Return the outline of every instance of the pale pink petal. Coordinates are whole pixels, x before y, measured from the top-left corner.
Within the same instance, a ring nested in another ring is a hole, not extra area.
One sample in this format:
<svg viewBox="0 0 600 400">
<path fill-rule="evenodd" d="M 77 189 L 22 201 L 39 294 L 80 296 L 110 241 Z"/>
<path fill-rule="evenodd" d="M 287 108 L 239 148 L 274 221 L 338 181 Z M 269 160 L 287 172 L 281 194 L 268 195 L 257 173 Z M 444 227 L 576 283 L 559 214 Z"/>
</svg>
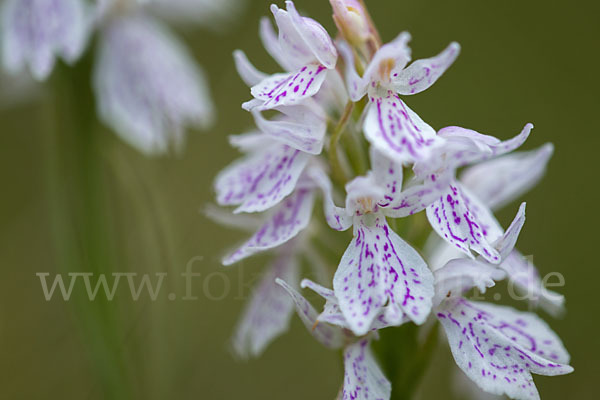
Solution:
<svg viewBox="0 0 600 400">
<path fill-rule="evenodd" d="M 514 153 L 472 166 L 461 175 L 460 181 L 492 209 L 497 209 L 509 203 L 537 184 L 545 173 L 548 162 L 553 153 L 553 146 L 550 142 L 533 151 Z"/>
<path fill-rule="evenodd" d="M 350 327 L 355 334 L 361 335 L 367 332 L 383 307 L 387 305 L 395 309 L 393 314 L 400 315 L 404 313 L 419 325 L 424 322 L 431 308 L 433 293 L 433 277 L 426 264 L 415 250 L 390 229 L 384 218 L 371 215 L 365 217 L 358 217 L 354 227 L 354 237 L 343 256 L 334 277 L 333 286 L 341 309 Z"/>
<path fill-rule="evenodd" d="M 309 224 L 314 202 L 314 191 L 306 188 L 298 188 L 293 194 L 288 197 L 275 209 L 273 213 L 256 233 L 247 241 L 223 260 L 223 265 L 230 265 L 254 254 L 260 252 L 279 246 L 297 236 Z"/>
<path fill-rule="evenodd" d="M 236 68 L 238 73 L 246 85 L 251 87 L 259 83 L 268 77 L 268 75 L 262 72 L 257 70 L 251 63 L 248 59 L 244 52 L 240 50 L 235 50 L 233 54 Z"/>
<path fill-rule="evenodd" d="M 494 246 L 498 251 L 502 260 L 503 260 L 512 252 L 514 248 L 522 228 L 525 222 L 525 215 L 526 203 L 522 203 L 516 215 L 511 224 L 504 234 L 494 242 Z"/>
<path fill-rule="evenodd" d="M 277 284 L 281 285 L 286 290 L 293 300 L 295 304 L 297 313 L 305 326 L 316 340 L 328 348 L 334 349 L 338 349 L 343 346 L 345 339 L 345 335 L 339 327 L 326 324 L 317 323 L 317 313 L 313 306 L 299 293 L 284 281 L 280 279 L 276 279 Z"/>
<path fill-rule="evenodd" d="M 530 258 L 524 256 L 516 250 L 513 250 L 510 255 L 498 266 L 507 273 L 509 282 L 509 288 L 513 288 L 517 294 L 532 304 L 540 307 L 553 316 L 559 316 L 564 310 L 565 296 L 545 288 L 538 271 Z"/>
<path fill-rule="evenodd" d="M 276 143 L 259 152 L 250 154 L 228 166 L 218 175 L 215 181 L 215 189 L 217 193 L 217 202 L 221 205 L 240 205 L 234 212 L 252 212 L 263 211 L 277 204 L 293 191 L 299 178 L 307 163 L 309 158 L 308 154 L 292 148 L 286 145 Z"/>
<path fill-rule="evenodd" d="M 251 92 L 255 99 L 261 102 L 244 103 L 243 107 L 248 110 L 256 109 L 259 110 L 267 110 L 282 106 L 298 105 L 302 101 L 315 95 L 319 90 L 324 81 L 327 74 L 327 69 L 319 64 L 308 64 L 299 69 L 298 71 L 286 74 L 276 74 L 267 78 L 251 88 Z"/>
<path fill-rule="evenodd" d="M 391 393 L 391 384 L 383 374 L 372 353 L 369 346 L 370 340 L 367 338 L 348 346 L 344 350 L 344 382 L 343 387 L 342 400 L 389 400 Z"/>
<path fill-rule="evenodd" d="M 428 125 L 401 100 L 394 94 L 390 92 L 384 97 L 371 97 L 364 125 L 364 132 L 367 139 L 377 150 L 399 163 L 412 163 L 418 160 L 427 159 L 433 148 L 439 145 L 441 141 L 437 137 L 433 128 Z"/>
<path fill-rule="evenodd" d="M 355 64 L 354 55 L 350 47 L 346 42 L 341 41 L 337 43 L 341 55 L 345 63 L 345 76 L 346 84 L 351 100 L 355 102 L 359 101 L 367 92 L 367 88 L 370 82 L 369 83 L 368 77 L 362 77 L 358 75 Z"/>
<path fill-rule="evenodd" d="M 459 298 L 446 301 L 438 311 L 437 316 L 445 331 L 456 363 L 478 386 L 487 392 L 495 394 L 505 394 L 512 398 L 532 400 L 540 398 L 532 379 L 531 373 L 550 376 L 566 374 L 572 372 L 573 368 L 567 365 L 569 356 L 557 335 L 541 320 L 533 314 L 521 312 L 505 307 L 488 304 L 469 302 L 464 299 Z"/>
<path fill-rule="evenodd" d="M 502 236 L 502 229 L 490 210 L 458 183 L 454 181 L 447 189 L 434 203 L 427 208 L 427 217 L 432 227 L 438 234 L 442 238 L 472 258 L 471 250 L 480 254 L 488 261 L 495 264 L 500 263 L 500 255 L 491 243 Z"/>
<path fill-rule="evenodd" d="M 292 106 L 281 110 L 288 114 L 278 119 L 267 120 L 256 110 L 252 111 L 253 116 L 257 126 L 263 133 L 276 140 L 304 152 L 312 154 L 320 154 L 323 147 L 326 128 L 326 124 L 325 120 L 315 115 L 307 108 L 299 106 Z M 290 113 L 291 109 L 295 111 Z"/>
<path fill-rule="evenodd" d="M 264 47 L 269 54 L 284 70 L 289 71 L 294 69 L 292 65 L 286 60 L 281 48 L 277 34 L 273 28 L 271 21 L 266 16 L 260 19 L 259 34 L 261 40 Z"/>
<path fill-rule="evenodd" d="M 460 49 L 460 44 L 453 42 L 437 56 L 431 58 L 418 60 L 414 62 L 395 76 L 392 76 L 392 84 L 396 92 L 403 95 L 412 95 L 423 91 L 429 88 L 452 64 L 458 56 Z"/>
<path fill-rule="evenodd" d="M 286 8 L 289 16 L 294 27 L 306 46 L 308 47 L 316 59 L 324 66 L 329 69 L 335 68 L 337 57 L 337 51 L 328 33 L 319 23 L 312 19 L 300 16 L 295 7 L 292 1 L 286 1 Z M 280 42 L 281 40 L 281 30 L 280 32 Z"/>
<path fill-rule="evenodd" d="M 340 231 L 344 231 L 348 229 L 352 226 L 352 214 L 348 213 L 344 208 L 336 206 L 333 199 L 331 182 L 328 177 L 320 167 L 312 167 L 307 170 L 307 174 L 322 191 L 325 218 L 328 225 L 333 229 Z"/>
<path fill-rule="evenodd" d="M 241 358 L 258 357 L 274 339 L 287 331 L 294 308 L 294 302 L 284 290 L 274 281 L 279 277 L 297 288 L 299 266 L 297 260 L 290 251 L 284 250 L 274 261 L 253 291 L 239 321 L 232 338 L 233 349 Z"/>
</svg>

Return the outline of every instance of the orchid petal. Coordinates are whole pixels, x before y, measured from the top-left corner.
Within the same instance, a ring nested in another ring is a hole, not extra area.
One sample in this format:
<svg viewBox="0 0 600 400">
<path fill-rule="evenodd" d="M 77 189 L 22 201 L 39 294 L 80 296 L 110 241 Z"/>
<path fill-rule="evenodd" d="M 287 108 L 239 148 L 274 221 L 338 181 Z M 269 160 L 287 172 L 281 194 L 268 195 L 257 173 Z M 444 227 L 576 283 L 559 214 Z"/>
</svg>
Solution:
<svg viewBox="0 0 600 400">
<path fill-rule="evenodd" d="M 439 198 L 443 192 L 447 190 L 448 186 L 452 181 L 452 176 L 449 174 L 432 175 L 422 183 L 410 185 L 406 187 L 398 194 L 394 197 L 393 202 L 388 205 L 384 212 L 387 217 L 398 218 L 409 216 L 419 212 L 427 208 Z"/>
<path fill-rule="evenodd" d="M 344 350 L 344 382 L 343 387 L 342 400 L 389 400 L 391 393 L 391 384 L 383 374 L 372 353 L 369 345 L 370 339 L 367 338 L 348 346 Z"/>
<path fill-rule="evenodd" d="M 505 278 L 506 273 L 495 266 L 480 260 L 474 260 L 466 258 L 459 258 L 448 261 L 442 268 L 435 271 L 435 293 L 434 304 L 438 305 L 447 298 L 460 296 L 473 288 L 477 288 L 481 294 L 485 293 L 487 289 L 495 286 L 495 282 Z"/>
<path fill-rule="evenodd" d="M 322 169 L 313 167 L 308 169 L 307 174 L 322 191 L 325 217 L 327 223 L 333 230 L 344 231 L 350 228 L 353 222 L 352 215 L 347 212 L 346 209 L 336 206 L 333 200 L 332 191 L 332 186 L 328 176 L 324 173 Z"/>
<path fill-rule="evenodd" d="M 364 125 L 365 136 L 371 144 L 388 157 L 400 163 L 412 163 L 416 160 L 427 159 L 432 149 L 440 143 L 433 128 L 428 125 L 401 100 L 394 94 L 390 92 L 386 97 L 371 97 L 371 102 L 368 109 Z"/>
<path fill-rule="evenodd" d="M 276 143 L 256 153 L 250 154 L 227 167 L 218 175 L 215 181 L 215 189 L 217 193 L 217 202 L 221 205 L 240 205 L 234 212 L 252 212 L 263 211 L 277 204 L 293 191 L 299 178 L 309 159 L 309 155 L 286 145 Z"/>
<path fill-rule="evenodd" d="M 337 51 L 329 35 L 322 25 L 310 18 L 300 16 L 295 7 L 292 1 L 286 1 L 286 8 L 293 25 L 305 44 L 320 63 L 324 66 L 329 69 L 335 68 L 337 57 Z"/>
<path fill-rule="evenodd" d="M 389 158 L 373 146 L 370 146 L 370 152 L 371 168 L 377 185 L 385 189 L 384 199 L 378 203 L 380 207 L 386 207 L 395 202 L 395 200 L 400 194 L 402 186 L 403 172 L 402 164 L 394 160 Z"/>
<path fill-rule="evenodd" d="M 297 105 L 303 100 L 311 97 L 317 93 L 324 81 L 327 74 L 326 68 L 318 64 L 308 64 L 296 72 L 285 74 L 276 74 L 267 78 L 251 88 L 251 92 L 255 99 L 261 101 L 261 103 L 253 102 L 244 103 L 243 107 L 249 111 L 255 108 L 258 110 L 267 110 L 282 106 Z"/>
<path fill-rule="evenodd" d="M 149 17 L 141 15 L 113 18 L 102 32 L 97 64 L 94 73 L 94 86 L 98 102 L 98 112 L 102 120 L 127 142 L 147 154 L 157 154 L 166 152 L 171 144 L 178 150 L 182 145 L 185 125 L 196 125 L 207 127 L 212 123 L 213 113 L 213 106 L 208 93 L 208 86 L 202 73 L 186 50 L 165 27 Z"/>
<path fill-rule="evenodd" d="M 494 244 L 494 246 L 498 251 L 502 260 L 504 260 L 513 250 L 519 236 L 521 230 L 525 222 L 525 213 L 526 203 L 522 203 L 516 215 L 511 224 L 502 237 L 499 238 Z"/>
<path fill-rule="evenodd" d="M 445 138 L 446 142 L 447 148 L 452 149 L 447 156 L 449 164 L 456 168 L 466 165 L 480 162 L 494 158 L 512 151 L 518 148 L 526 141 L 530 134 L 533 125 L 528 123 L 518 135 L 506 141 L 502 141 L 492 136 L 484 135 L 472 130 L 458 127 L 447 127 L 442 129 L 438 132 L 438 136 Z"/>
<path fill-rule="evenodd" d="M 514 288 L 532 304 L 538 305 L 551 315 L 556 316 L 560 315 L 564 310 L 564 305 L 565 299 L 563 295 L 549 290 L 544 287 L 537 269 L 531 261 L 516 250 L 513 250 L 509 256 L 498 266 L 508 274 L 509 285 L 514 285 Z"/>
<path fill-rule="evenodd" d="M 264 149 L 272 145 L 273 141 L 271 137 L 257 130 L 235 135 L 230 135 L 228 138 L 229 144 L 233 147 L 245 153 L 254 153 Z"/>
<path fill-rule="evenodd" d="M 232 340 L 234 350 L 240 356 L 244 358 L 259 356 L 272 341 L 287 330 L 294 310 L 294 302 L 287 294 L 274 280 L 278 278 L 282 279 L 294 286 L 298 284 L 299 265 L 295 257 L 288 251 L 283 251 L 264 275 L 254 290 L 238 324 L 235 330 Z"/>
<path fill-rule="evenodd" d="M 300 294 L 284 281 L 280 279 L 276 279 L 276 282 L 286 290 L 293 300 L 295 304 L 297 313 L 304 324 L 314 338 L 327 348 L 338 349 L 342 347 L 344 343 L 344 335 L 342 331 L 339 327 L 333 326 L 326 324 L 317 324 L 317 318 L 318 314 L 312 305 Z"/>
<path fill-rule="evenodd" d="M 454 41 L 444 50 L 436 56 L 431 58 L 418 60 L 413 63 L 405 69 L 399 72 L 397 76 L 392 76 L 392 84 L 396 92 L 403 95 L 410 95 L 422 92 L 430 87 L 452 64 L 458 56 L 460 49 L 460 45 Z"/>
<path fill-rule="evenodd" d="M 288 197 L 278 206 L 273 215 L 269 217 L 262 227 L 246 242 L 223 260 L 223 265 L 229 265 L 252 255 L 258 252 L 264 251 L 278 246 L 294 238 L 300 232 L 307 227 L 311 216 L 314 203 L 314 191 L 306 188 L 298 188 L 293 194 Z"/>
<path fill-rule="evenodd" d="M 557 335 L 541 320 L 533 314 L 515 311 L 507 307 L 471 302 L 461 299 L 453 299 L 444 303 L 437 316 L 445 330 L 456 363 L 478 386 L 487 392 L 495 394 L 505 394 L 512 398 L 523 399 L 539 399 L 539 395 L 531 377 L 531 373 L 554 376 L 571 373 L 574 369 L 566 364 L 570 358 Z"/>
<path fill-rule="evenodd" d="M 392 79 L 399 74 L 404 69 L 411 58 L 411 50 L 408 46 L 408 43 L 411 39 L 410 33 L 402 32 L 392 41 L 382 46 L 376 53 L 363 74 L 363 79 L 367 80 L 373 89 L 380 86 L 389 90 L 393 90 L 393 85 L 390 84 Z M 381 68 L 382 65 L 388 66 L 392 68 Z M 384 75 L 381 74 L 384 70 Z"/>
<path fill-rule="evenodd" d="M 369 82 L 368 79 L 361 78 L 357 73 L 354 59 L 354 55 L 350 47 L 346 42 L 340 41 L 338 45 L 341 55 L 345 63 L 345 78 L 350 98 L 353 102 L 357 102 L 366 95 Z"/>
<path fill-rule="evenodd" d="M 438 235 L 473 259 L 470 249 L 475 251 L 483 256 L 488 261 L 497 265 L 501 260 L 498 252 L 490 243 L 502 236 L 502 229 L 490 210 L 456 181 L 448 186 L 446 191 L 431 205 L 427 209 L 427 217 L 432 227 Z"/>
<path fill-rule="evenodd" d="M 549 160 L 553 153 L 553 146 L 550 142 L 533 151 L 514 153 L 470 167 L 461 176 L 460 180 L 487 205 L 492 209 L 497 209 L 510 202 L 537 184 L 544 174 Z"/>
<path fill-rule="evenodd" d="M 260 19 L 259 35 L 263 45 L 267 52 L 284 70 L 289 71 L 294 70 L 293 66 L 289 64 L 282 52 L 281 46 L 277 35 L 270 20 L 266 16 Z"/>
<path fill-rule="evenodd" d="M 227 210 L 212 204 L 207 204 L 203 210 L 205 216 L 212 221 L 228 228 L 232 228 L 248 232 L 253 232 L 260 228 L 264 222 L 257 214 L 232 214 L 230 210 Z"/>
<path fill-rule="evenodd" d="M 238 73 L 246 85 L 253 86 L 259 83 L 268 77 L 268 75 L 262 72 L 257 70 L 251 63 L 248 59 L 244 52 L 240 50 L 235 50 L 233 54 L 236 68 Z"/>
<path fill-rule="evenodd" d="M 352 331 L 358 335 L 365 334 L 382 308 L 389 302 L 389 306 L 396 309 L 394 314 L 402 316 L 402 311 L 412 320 L 418 324 L 423 323 L 430 311 L 433 294 L 433 277 L 426 264 L 415 250 L 390 229 L 384 218 L 369 215 L 357 219 L 354 226 L 354 237 L 343 256 L 334 277 L 333 286 L 341 309 Z M 376 221 L 366 221 L 373 216 Z"/>
<path fill-rule="evenodd" d="M 288 107 L 296 110 L 292 117 L 288 115 L 281 119 L 267 120 L 255 109 L 252 113 L 255 121 L 258 128 L 268 136 L 294 148 L 310 154 L 320 154 L 323 147 L 326 128 L 326 123 L 324 119 L 319 118 L 307 109 L 300 106 Z"/>
<path fill-rule="evenodd" d="M 88 29 L 88 22 L 83 3 L 79 0 L 57 0 L 53 1 L 33 0 L 8 0 L 2 5 L 0 26 L 2 30 L 0 33 L 3 65 L 8 71 L 14 73 L 28 66 L 33 76 L 40 81 L 46 79 L 52 70 L 58 55 L 68 63 L 72 63 L 79 58 L 86 44 Z"/>
</svg>

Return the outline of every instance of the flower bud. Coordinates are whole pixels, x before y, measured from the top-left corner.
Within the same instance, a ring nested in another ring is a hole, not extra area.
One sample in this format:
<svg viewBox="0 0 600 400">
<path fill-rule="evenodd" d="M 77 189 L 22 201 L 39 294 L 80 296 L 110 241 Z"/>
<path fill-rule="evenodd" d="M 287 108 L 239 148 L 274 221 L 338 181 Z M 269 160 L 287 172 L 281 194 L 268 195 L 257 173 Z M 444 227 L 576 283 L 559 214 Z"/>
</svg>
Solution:
<svg viewBox="0 0 600 400">
<path fill-rule="evenodd" d="M 330 0 L 334 13 L 333 18 L 340 32 L 348 43 L 364 52 L 371 53 L 378 47 L 378 35 L 372 24 L 371 20 L 362 0 Z"/>
</svg>

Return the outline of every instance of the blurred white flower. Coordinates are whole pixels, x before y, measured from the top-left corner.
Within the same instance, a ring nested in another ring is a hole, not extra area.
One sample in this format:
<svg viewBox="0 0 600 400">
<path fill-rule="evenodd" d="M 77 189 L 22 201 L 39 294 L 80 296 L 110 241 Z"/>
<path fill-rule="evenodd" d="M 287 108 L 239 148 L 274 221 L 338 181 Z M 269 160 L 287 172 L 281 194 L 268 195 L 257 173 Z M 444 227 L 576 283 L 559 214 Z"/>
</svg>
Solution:
<svg viewBox="0 0 600 400">
<path fill-rule="evenodd" d="M 99 117 L 112 128 L 126 141 L 146 154 L 156 154 L 166 151 L 171 143 L 179 148 L 183 143 L 183 130 L 185 125 L 199 125 L 205 127 L 212 122 L 213 106 L 210 100 L 204 75 L 184 48 L 166 28 L 150 17 L 142 14 L 116 17 L 108 22 L 102 29 L 98 54 L 94 75 L 94 87 L 96 91 Z"/>
<path fill-rule="evenodd" d="M 84 4 L 79 0 L 8 0 L 2 5 L 1 14 L 2 20 L 0 30 L 3 67 L 10 72 L 15 73 L 27 67 L 36 79 L 43 80 L 51 73 L 57 57 L 61 57 L 66 63 L 73 63 L 78 59 L 84 49 L 87 36 L 87 19 Z"/>
</svg>

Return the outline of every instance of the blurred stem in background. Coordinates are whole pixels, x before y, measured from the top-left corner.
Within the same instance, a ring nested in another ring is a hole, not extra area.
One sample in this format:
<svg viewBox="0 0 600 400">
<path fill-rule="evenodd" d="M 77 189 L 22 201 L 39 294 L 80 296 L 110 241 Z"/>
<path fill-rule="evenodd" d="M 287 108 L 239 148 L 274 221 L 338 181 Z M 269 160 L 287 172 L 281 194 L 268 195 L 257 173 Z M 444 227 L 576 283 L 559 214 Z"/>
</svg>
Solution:
<svg viewBox="0 0 600 400">
<path fill-rule="evenodd" d="M 109 211 L 101 141 L 94 113 L 93 97 L 90 88 L 91 57 L 89 53 L 73 68 L 58 67 L 46 99 L 45 136 L 47 187 L 55 252 L 55 265 L 66 280 L 68 272 L 82 272 L 93 273 L 96 280 L 102 273 L 110 277 L 111 269 L 117 267 L 115 243 Z M 89 299 L 86 292 L 76 287 L 67 306 L 72 306 L 76 320 L 82 332 L 81 336 L 89 352 L 101 388 L 94 388 L 89 397 L 94 397 L 94 390 L 102 393 L 100 397 L 114 399 L 128 399 L 132 397 L 118 329 L 119 321 L 119 310 L 116 303 L 111 303 L 100 290 L 94 300 Z"/>
</svg>

